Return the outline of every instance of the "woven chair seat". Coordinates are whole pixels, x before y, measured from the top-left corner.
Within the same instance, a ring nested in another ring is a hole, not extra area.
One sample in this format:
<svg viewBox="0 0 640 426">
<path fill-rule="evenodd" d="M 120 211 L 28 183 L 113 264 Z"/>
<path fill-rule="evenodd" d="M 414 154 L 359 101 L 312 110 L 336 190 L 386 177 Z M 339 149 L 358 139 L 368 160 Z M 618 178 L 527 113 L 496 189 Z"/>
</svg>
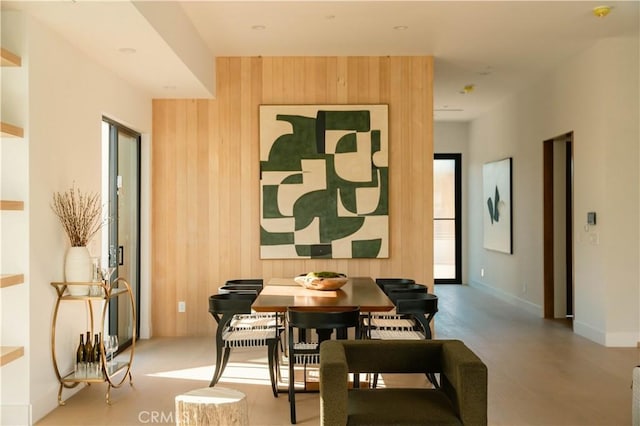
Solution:
<svg viewBox="0 0 640 426">
<path fill-rule="evenodd" d="M 223 332 L 223 340 L 226 347 L 252 347 L 267 346 L 269 340 L 276 339 L 276 328 L 264 328 L 262 329 L 229 329 Z"/>
<path fill-rule="evenodd" d="M 229 327 L 233 329 L 250 328 L 273 328 L 282 323 L 272 314 L 240 314 L 234 316 L 229 325 Z"/>
<path fill-rule="evenodd" d="M 295 353 L 295 364 L 319 364 L 319 353 Z M 318 351 L 319 344 L 314 342 L 299 342 L 294 344 L 295 351 Z"/>
<path fill-rule="evenodd" d="M 411 330 L 415 329 L 416 323 L 410 319 L 405 318 L 401 315 L 373 315 L 370 319 L 365 317 L 364 322 L 365 326 L 370 327 L 377 329 L 400 330 Z"/>
<path fill-rule="evenodd" d="M 421 332 L 410 330 L 394 330 L 378 329 L 374 329 L 370 331 L 371 339 L 393 340 L 397 339 L 408 340 L 421 340 L 425 339 L 425 335 Z"/>
</svg>

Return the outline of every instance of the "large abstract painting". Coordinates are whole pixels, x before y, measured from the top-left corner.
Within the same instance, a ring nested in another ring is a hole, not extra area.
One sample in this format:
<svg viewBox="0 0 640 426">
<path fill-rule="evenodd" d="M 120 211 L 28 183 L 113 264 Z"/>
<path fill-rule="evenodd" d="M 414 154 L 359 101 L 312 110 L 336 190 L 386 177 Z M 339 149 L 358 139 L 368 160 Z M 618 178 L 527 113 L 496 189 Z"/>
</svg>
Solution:
<svg viewBox="0 0 640 426">
<path fill-rule="evenodd" d="M 261 259 L 362 258 L 388 258 L 388 105 L 262 105 L 260 109 L 260 131 Z"/>
<path fill-rule="evenodd" d="M 484 247 L 488 249 L 511 254 L 513 253 L 512 230 L 512 157 L 497 161 L 483 164 L 483 189 L 484 201 L 483 205 L 484 241 Z"/>
</svg>

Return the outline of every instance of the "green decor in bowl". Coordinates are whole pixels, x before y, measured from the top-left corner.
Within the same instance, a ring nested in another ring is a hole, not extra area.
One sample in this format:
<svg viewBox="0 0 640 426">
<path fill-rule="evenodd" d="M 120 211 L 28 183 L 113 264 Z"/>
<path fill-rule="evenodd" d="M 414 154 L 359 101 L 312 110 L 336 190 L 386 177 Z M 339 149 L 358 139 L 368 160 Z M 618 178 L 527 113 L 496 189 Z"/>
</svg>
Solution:
<svg viewBox="0 0 640 426">
<path fill-rule="evenodd" d="M 339 289 L 347 283 L 348 279 L 345 274 L 333 272 L 324 272 L 309 272 L 308 274 L 301 276 L 295 278 L 295 281 L 302 286 L 308 289 L 326 291 Z"/>
</svg>

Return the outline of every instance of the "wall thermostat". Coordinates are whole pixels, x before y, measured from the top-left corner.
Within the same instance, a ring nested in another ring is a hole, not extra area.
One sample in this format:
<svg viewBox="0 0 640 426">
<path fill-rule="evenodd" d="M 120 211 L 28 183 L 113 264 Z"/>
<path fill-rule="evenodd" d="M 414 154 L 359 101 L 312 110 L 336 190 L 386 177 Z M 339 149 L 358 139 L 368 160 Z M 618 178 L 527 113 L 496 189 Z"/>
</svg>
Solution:
<svg viewBox="0 0 640 426">
<path fill-rule="evenodd" d="M 588 212 L 587 215 L 587 224 L 590 225 L 596 225 L 596 212 Z"/>
</svg>

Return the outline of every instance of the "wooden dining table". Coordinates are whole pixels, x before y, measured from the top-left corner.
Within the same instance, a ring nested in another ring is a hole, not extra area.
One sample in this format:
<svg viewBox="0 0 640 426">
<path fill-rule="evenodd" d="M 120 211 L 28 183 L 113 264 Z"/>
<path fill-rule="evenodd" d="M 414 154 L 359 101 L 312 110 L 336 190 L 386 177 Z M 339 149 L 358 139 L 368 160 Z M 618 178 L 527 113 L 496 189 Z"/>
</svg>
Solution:
<svg viewBox="0 0 640 426">
<path fill-rule="evenodd" d="M 349 277 L 348 282 L 338 290 L 330 290 L 326 291 L 306 289 L 299 284 L 292 278 L 273 278 L 267 282 L 253 303 L 252 308 L 257 312 L 286 312 L 288 307 L 301 307 L 329 311 L 344 308 L 358 306 L 362 312 L 386 312 L 394 309 L 394 304 L 370 277 Z"/>
<path fill-rule="evenodd" d="M 257 312 L 270 312 L 284 315 L 289 307 L 306 308 L 323 311 L 333 311 L 356 306 L 360 307 L 361 313 L 386 312 L 394 309 L 394 304 L 379 287 L 371 277 L 349 277 L 348 282 L 338 290 L 313 290 L 304 288 L 292 278 L 272 278 L 265 284 L 252 305 L 252 309 Z M 305 376 L 305 391 L 319 391 L 318 382 L 308 382 Z M 316 330 L 320 341 L 329 338 L 331 331 L 323 330 Z M 337 334 L 338 338 L 347 338 L 346 330 L 338 330 Z M 288 388 L 279 388 L 278 392 L 288 392 Z M 301 339 L 306 341 L 307 337 L 306 331 Z"/>
</svg>

